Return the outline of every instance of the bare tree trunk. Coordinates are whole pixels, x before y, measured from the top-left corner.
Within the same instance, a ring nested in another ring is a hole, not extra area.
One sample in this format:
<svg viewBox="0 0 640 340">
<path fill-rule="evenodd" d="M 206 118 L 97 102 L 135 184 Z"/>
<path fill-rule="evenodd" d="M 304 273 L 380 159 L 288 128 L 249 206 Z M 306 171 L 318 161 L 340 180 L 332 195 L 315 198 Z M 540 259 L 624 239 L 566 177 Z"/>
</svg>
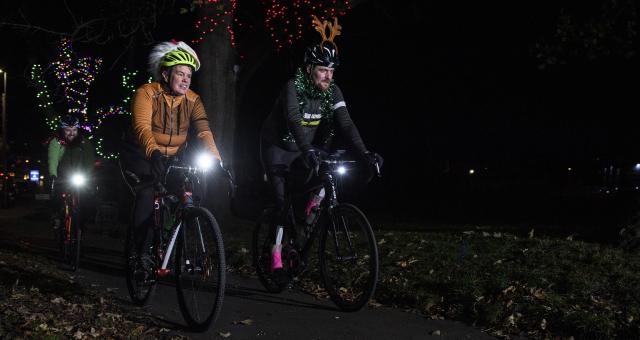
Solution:
<svg viewBox="0 0 640 340">
<path fill-rule="evenodd" d="M 202 66 L 197 76 L 198 82 L 198 87 L 196 91 L 200 94 L 204 103 L 216 144 L 220 150 L 225 166 L 232 166 L 232 162 L 236 116 L 236 79 L 234 68 L 236 61 L 236 54 L 230 43 L 229 37 L 225 24 L 219 24 L 214 31 L 206 35 L 199 48 L 199 56 Z M 223 220 L 230 217 L 230 203 L 227 193 L 227 187 L 222 176 L 214 174 L 214 180 L 210 182 L 207 204 L 214 212 L 218 220 Z M 201 12 L 202 16 L 215 17 L 217 9 L 213 6 L 204 6 Z M 223 19 L 225 23 L 231 23 L 233 18 L 229 15 Z M 225 6 L 229 8 L 229 0 L 225 0 Z"/>
</svg>

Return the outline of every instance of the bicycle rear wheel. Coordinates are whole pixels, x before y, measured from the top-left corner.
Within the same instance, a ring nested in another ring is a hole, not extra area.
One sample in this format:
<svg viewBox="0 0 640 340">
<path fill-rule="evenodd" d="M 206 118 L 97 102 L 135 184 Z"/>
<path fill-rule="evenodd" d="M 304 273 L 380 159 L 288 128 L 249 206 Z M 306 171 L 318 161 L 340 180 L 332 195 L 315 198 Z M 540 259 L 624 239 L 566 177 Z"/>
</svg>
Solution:
<svg viewBox="0 0 640 340">
<path fill-rule="evenodd" d="M 321 273 L 324 286 L 333 302 L 342 310 L 351 312 L 359 310 L 369 301 L 375 289 L 378 275 L 378 251 L 376 241 L 371 227 L 365 215 L 356 207 L 350 204 L 341 204 L 333 208 L 322 234 L 319 252 Z"/>
<path fill-rule="evenodd" d="M 287 284 L 286 280 L 276 278 L 271 270 L 272 248 L 275 243 L 275 234 L 276 230 L 275 217 L 276 211 L 272 208 L 268 208 L 263 211 L 258 220 L 254 229 L 252 240 L 252 250 L 253 264 L 257 273 L 259 280 L 268 292 L 273 293 L 280 293 L 286 288 Z M 283 270 L 288 269 L 287 259 L 283 255 Z M 284 276 L 288 276 L 288 273 L 283 273 Z M 287 239 L 285 234 L 283 241 Z"/>
<path fill-rule="evenodd" d="M 206 209 L 202 207 L 194 207 L 186 210 L 178 241 L 175 260 L 176 284 L 179 305 L 184 318 L 191 329 L 198 331 L 205 331 L 217 318 L 221 310 L 224 297 L 225 285 L 225 257 L 222 236 L 218 225 L 212 214 Z"/>
<path fill-rule="evenodd" d="M 137 250 L 135 239 L 135 232 L 134 228 L 131 224 L 127 230 L 127 234 L 125 246 L 125 273 L 127 288 L 132 301 L 136 305 L 141 306 L 146 304 L 153 293 L 155 289 L 155 272 L 148 273 L 145 269 L 140 267 L 141 260 Z M 150 230 L 149 232 L 154 232 Z"/>
</svg>

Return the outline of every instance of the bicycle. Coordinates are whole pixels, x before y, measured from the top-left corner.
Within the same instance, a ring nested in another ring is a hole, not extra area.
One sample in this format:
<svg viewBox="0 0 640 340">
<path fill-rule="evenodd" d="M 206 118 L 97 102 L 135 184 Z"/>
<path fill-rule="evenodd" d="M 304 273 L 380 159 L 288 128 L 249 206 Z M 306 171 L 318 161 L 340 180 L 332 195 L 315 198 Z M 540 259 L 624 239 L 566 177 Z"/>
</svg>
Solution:
<svg viewBox="0 0 640 340">
<path fill-rule="evenodd" d="M 192 194 L 195 185 L 200 184 L 201 177 L 206 170 L 206 166 L 194 167 L 185 165 L 176 157 L 169 164 L 161 181 L 154 180 L 143 182 L 133 173 L 121 168 L 124 176 L 136 184 L 130 189 L 135 192 L 143 187 L 154 186 L 153 233 L 153 240 L 151 248 L 152 262 L 150 272 L 139 266 L 141 259 L 136 249 L 134 228 L 130 226 L 127 233 L 125 254 L 126 258 L 126 281 L 129 294 L 134 304 L 143 305 L 147 303 L 159 279 L 174 273 L 179 306 L 182 314 L 189 327 L 196 331 L 205 331 L 219 316 L 224 298 L 226 275 L 225 256 L 222 235 L 217 222 L 211 212 L 200 204 L 200 199 Z M 166 189 L 169 174 L 181 184 L 177 192 L 171 192 Z M 169 261 L 173 256 L 174 262 L 173 268 L 169 268 Z"/>
<path fill-rule="evenodd" d="M 368 219 L 360 209 L 351 204 L 338 202 L 338 177 L 343 175 L 354 161 L 341 159 L 344 149 L 335 153 L 321 158 L 317 174 L 321 183 L 296 191 L 289 186 L 286 191 L 284 215 L 282 261 L 286 281 L 276 277 L 271 269 L 271 251 L 276 239 L 276 221 L 281 220 L 275 208 L 266 208 L 259 218 L 253 234 L 252 248 L 254 265 L 260 281 L 267 291 L 274 293 L 281 292 L 306 271 L 309 261 L 309 257 L 316 237 L 320 236 L 318 254 L 321 280 L 330 298 L 341 310 L 350 312 L 359 310 L 368 302 L 375 290 L 379 269 L 378 249 L 374 234 Z M 302 244 L 296 243 L 296 228 L 300 223 L 300 205 L 295 208 L 293 202 L 297 202 L 300 198 L 319 193 L 323 188 L 326 194 L 313 215 L 313 208 L 304 210 L 312 212 L 304 217 L 304 236 Z M 376 164 L 377 173 L 380 177 L 379 165 Z"/>
<path fill-rule="evenodd" d="M 63 203 L 62 208 L 63 216 L 61 225 L 58 229 L 57 238 L 61 254 L 62 262 L 70 267 L 71 271 L 75 271 L 79 268 L 82 236 L 82 223 L 80 207 L 80 189 L 86 184 L 87 178 L 82 172 L 77 172 L 68 177 L 69 179 L 59 184 L 63 189 L 61 193 Z M 54 188 L 55 183 L 52 183 L 52 193 Z"/>
</svg>

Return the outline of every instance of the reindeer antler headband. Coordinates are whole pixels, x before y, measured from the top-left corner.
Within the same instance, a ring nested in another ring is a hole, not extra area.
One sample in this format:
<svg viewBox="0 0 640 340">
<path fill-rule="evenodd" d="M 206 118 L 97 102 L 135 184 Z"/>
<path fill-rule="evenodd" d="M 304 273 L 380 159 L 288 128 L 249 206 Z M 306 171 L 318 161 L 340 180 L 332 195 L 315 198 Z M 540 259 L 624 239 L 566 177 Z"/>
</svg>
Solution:
<svg viewBox="0 0 640 340">
<path fill-rule="evenodd" d="M 342 33 L 340 31 L 342 27 L 338 23 L 337 17 L 334 17 L 333 23 L 331 23 L 326 20 L 321 21 L 314 15 L 312 15 L 312 23 L 315 29 L 315 30 L 319 32 L 323 40 L 320 44 L 321 47 L 327 42 L 331 43 L 335 48 L 337 54 L 338 48 L 333 39 Z M 327 27 L 329 30 L 329 37 L 327 37 Z"/>
</svg>

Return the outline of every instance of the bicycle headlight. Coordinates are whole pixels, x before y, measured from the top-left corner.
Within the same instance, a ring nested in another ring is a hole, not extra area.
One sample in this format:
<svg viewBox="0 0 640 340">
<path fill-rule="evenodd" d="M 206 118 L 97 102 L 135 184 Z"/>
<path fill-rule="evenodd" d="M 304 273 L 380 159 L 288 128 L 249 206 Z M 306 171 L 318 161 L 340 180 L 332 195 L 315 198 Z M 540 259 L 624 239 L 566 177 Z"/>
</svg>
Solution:
<svg viewBox="0 0 640 340">
<path fill-rule="evenodd" d="M 196 164 L 199 169 L 204 170 L 209 170 L 213 168 L 214 160 L 212 156 L 210 154 L 206 153 L 202 153 L 197 156 L 196 160 Z"/>
<path fill-rule="evenodd" d="M 76 173 L 71 176 L 71 182 L 73 186 L 79 187 L 83 186 L 86 182 L 86 178 L 83 174 L 79 173 Z"/>
<path fill-rule="evenodd" d="M 339 166 L 336 171 L 340 175 L 342 175 L 346 173 L 346 168 L 343 166 Z"/>
</svg>

